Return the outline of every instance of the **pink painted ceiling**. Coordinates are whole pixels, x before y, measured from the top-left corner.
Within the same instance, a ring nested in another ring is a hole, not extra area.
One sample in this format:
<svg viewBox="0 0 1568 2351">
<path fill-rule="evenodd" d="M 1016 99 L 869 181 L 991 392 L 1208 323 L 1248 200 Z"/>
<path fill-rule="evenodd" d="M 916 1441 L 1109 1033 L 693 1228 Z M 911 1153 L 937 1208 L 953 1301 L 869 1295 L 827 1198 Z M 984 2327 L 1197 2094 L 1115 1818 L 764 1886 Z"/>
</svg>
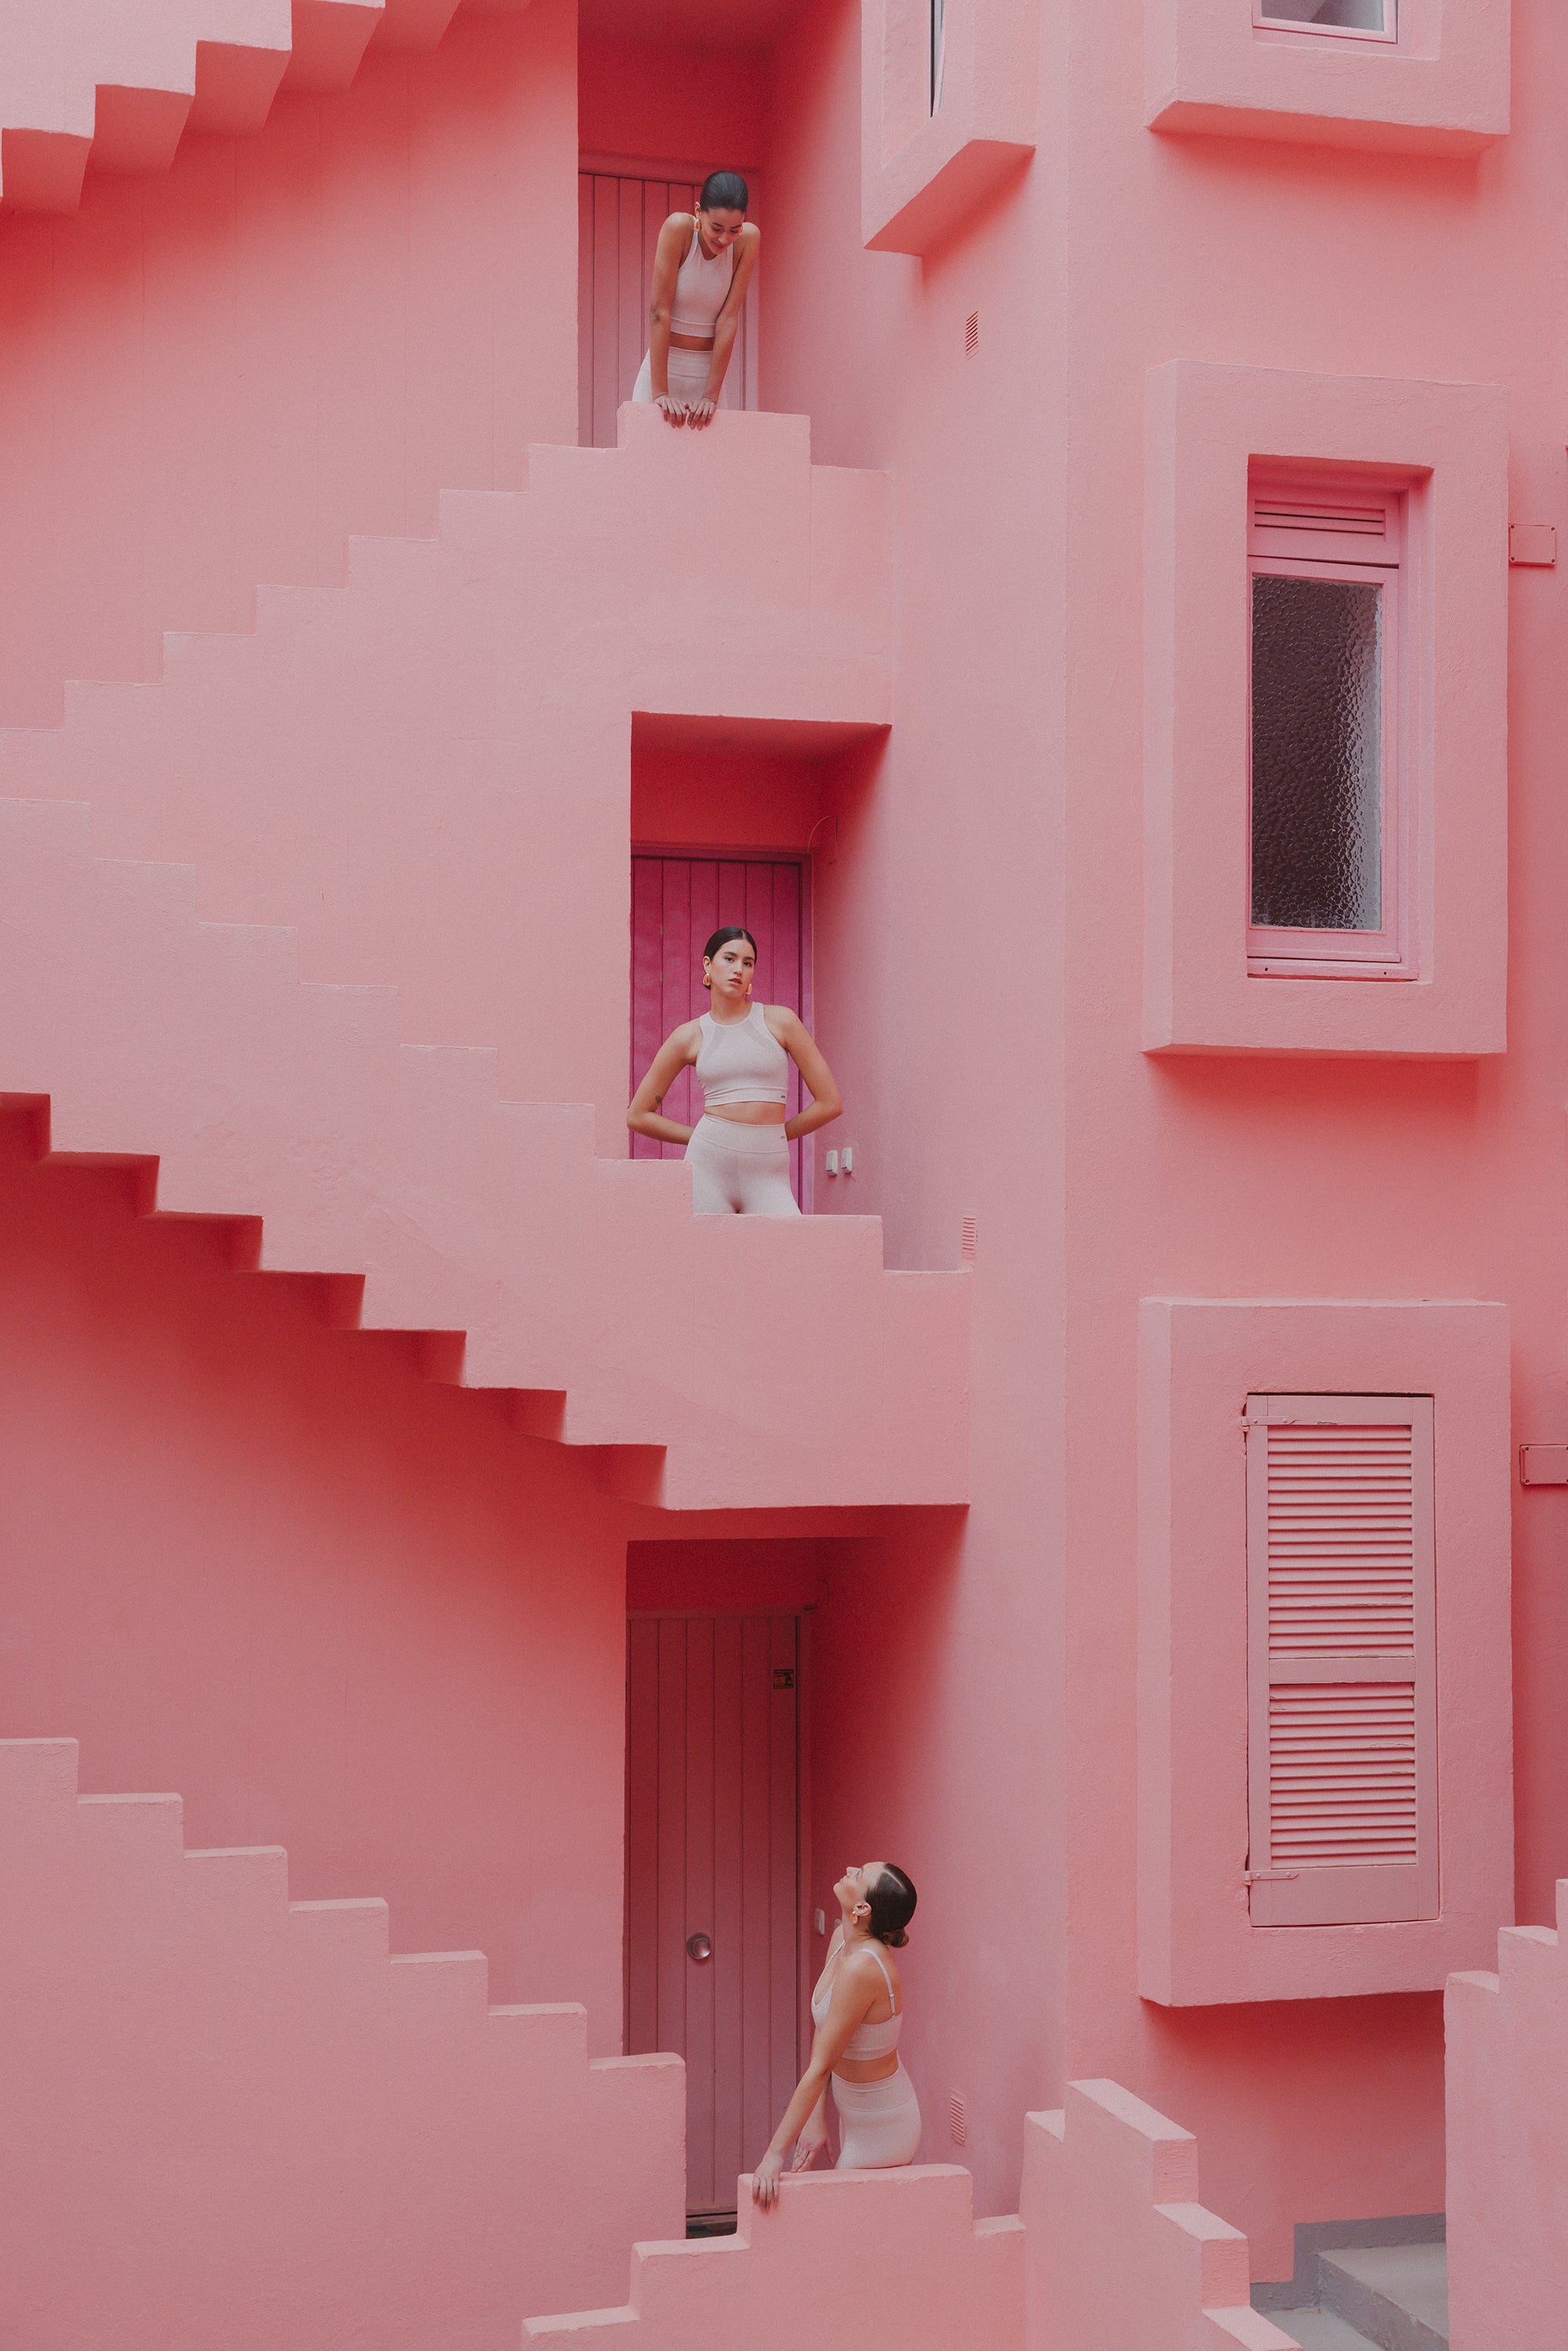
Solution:
<svg viewBox="0 0 1568 2351">
<path fill-rule="evenodd" d="M 684 47 L 708 46 L 723 48 L 754 50 L 768 47 L 796 13 L 800 0 L 581 0 L 579 23 L 585 32 L 620 36 Z"/>
</svg>

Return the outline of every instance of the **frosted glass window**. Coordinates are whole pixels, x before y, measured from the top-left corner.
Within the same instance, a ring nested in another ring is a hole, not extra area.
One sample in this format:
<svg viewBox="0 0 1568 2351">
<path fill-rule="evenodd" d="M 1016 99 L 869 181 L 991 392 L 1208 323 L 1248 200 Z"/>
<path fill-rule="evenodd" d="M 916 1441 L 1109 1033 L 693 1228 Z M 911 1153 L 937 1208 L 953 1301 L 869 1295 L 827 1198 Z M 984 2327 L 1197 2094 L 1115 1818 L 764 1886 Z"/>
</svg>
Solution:
<svg viewBox="0 0 1568 2351">
<path fill-rule="evenodd" d="M 1388 36 L 1392 34 L 1395 0 L 1264 0 L 1260 21 L 1331 30 L 1357 31 Z"/>
<path fill-rule="evenodd" d="M 1383 587 L 1376 582 L 1258 575 L 1252 580 L 1251 920 L 1257 925 L 1302 930 L 1376 931 L 1382 929 L 1382 737 Z"/>
</svg>

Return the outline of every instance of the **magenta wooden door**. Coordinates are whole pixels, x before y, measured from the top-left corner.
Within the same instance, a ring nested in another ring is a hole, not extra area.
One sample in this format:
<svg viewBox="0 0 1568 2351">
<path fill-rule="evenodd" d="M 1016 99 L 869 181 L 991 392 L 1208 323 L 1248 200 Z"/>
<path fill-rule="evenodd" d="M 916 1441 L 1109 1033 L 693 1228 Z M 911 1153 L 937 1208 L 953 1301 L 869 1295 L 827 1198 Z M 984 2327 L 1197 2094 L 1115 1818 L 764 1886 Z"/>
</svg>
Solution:
<svg viewBox="0 0 1568 2351">
<path fill-rule="evenodd" d="M 630 1620 L 628 1680 L 626 2051 L 676 2053 L 687 2064 L 688 2210 L 695 2213 L 734 2210 L 737 2177 L 760 2159 L 799 2077 L 798 1630 L 795 1615 L 643 1615 Z"/>
<path fill-rule="evenodd" d="M 678 1025 L 706 1009 L 707 998 L 700 982 L 704 943 L 720 925 L 743 925 L 758 941 L 757 1001 L 787 1005 L 810 1025 L 808 909 L 804 863 L 799 859 L 699 857 L 632 852 L 632 1064 L 630 1091 L 634 1091 L 664 1038 Z M 667 1116 L 691 1125 L 700 1115 L 701 1092 L 687 1071 L 664 1100 Z M 798 1141 L 790 1146 L 791 1180 L 798 1203 L 809 1211 L 809 1153 Z M 680 1157 L 683 1148 L 635 1134 L 632 1155 Z M 787 1111 L 791 1117 L 802 1105 L 801 1081 L 791 1065 Z"/>
<path fill-rule="evenodd" d="M 580 179 L 580 445 L 614 447 L 617 442 L 617 410 L 630 397 L 648 343 L 648 313 L 654 252 L 660 228 L 671 212 L 692 210 L 697 189 L 688 181 L 582 170 Z M 757 408 L 757 298 L 755 278 L 737 337 L 721 402 L 725 408 Z"/>
</svg>

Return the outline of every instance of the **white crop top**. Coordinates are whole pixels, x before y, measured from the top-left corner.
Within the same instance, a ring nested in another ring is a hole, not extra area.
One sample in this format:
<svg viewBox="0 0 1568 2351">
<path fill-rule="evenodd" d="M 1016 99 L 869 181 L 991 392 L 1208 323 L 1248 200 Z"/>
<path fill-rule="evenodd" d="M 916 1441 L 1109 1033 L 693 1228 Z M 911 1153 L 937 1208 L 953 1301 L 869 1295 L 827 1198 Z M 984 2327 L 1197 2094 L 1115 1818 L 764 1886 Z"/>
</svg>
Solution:
<svg viewBox="0 0 1568 2351">
<path fill-rule="evenodd" d="M 717 318 L 730 291 L 737 264 L 737 247 L 726 249 L 710 258 L 703 254 L 700 226 L 695 214 L 690 247 L 678 270 L 671 308 L 670 325 L 672 332 L 707 339 L 715 335 Z"/>
<path fill-rule="evenodd" d="M 744 1020 L 718 1025 L 709 1012 L 701 1017 L 702 1040 L 695 1062 L 696 1076 L 703 1088 L 706 1105 L 745 1102 L 786 1103 L 789 1063 L 788 1054 L 765 1024 L 765 1008 L 754 1003 Z"/>
<path fill-rule="evenodd" d="M 861 2022 L 843 2050 L 840 2062 L 870 2060 L 894 2053 L 897 2050 L 903 2017 L 897 2009 L 887 1968 L 874 1946 L 868 1946 L 882 1973 L 894 2013 L 880 2023 Z M 810 2005 L 814 2025 L 821 2027 L 827 2018 L 831 1994 L 831 1980 L 813 1994 Z M 835 1975 L 844 1949 L 842 1945 L 827 1964 Z"/>
</svg>

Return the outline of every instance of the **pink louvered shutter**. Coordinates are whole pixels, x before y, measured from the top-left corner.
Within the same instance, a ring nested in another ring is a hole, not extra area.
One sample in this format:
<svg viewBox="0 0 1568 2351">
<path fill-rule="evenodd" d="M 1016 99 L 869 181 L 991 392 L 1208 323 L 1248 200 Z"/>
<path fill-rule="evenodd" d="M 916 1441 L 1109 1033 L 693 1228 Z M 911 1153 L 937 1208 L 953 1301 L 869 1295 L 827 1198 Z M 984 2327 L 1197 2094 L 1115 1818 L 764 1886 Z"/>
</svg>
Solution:
<svg viewBox="0 0 1568 2351">
<path fill-rule="evenodd" d="M 1254 1926 L 1392 1922 L 1435 1916 L 1438 1911 L 1432 1402 L 1430 1397 L 1254 1395 L 1248 1400 L 1249 1913 Z"/>
</svg>

